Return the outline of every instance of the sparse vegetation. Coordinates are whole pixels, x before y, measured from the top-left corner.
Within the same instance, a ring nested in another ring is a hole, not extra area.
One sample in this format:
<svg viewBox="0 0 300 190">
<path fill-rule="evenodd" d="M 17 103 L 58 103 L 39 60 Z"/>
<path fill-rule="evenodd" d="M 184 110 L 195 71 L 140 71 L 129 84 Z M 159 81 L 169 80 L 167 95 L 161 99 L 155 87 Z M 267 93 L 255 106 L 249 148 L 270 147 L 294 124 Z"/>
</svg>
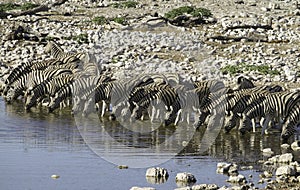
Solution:
<svg viewBox="0 0 300 190">
<path fill-rule="evenodd" d="M 210 10 L 203 8 L 198 8 L 191 6 L 181 6 L 183 7 L 176 8 L 166 13 L 165 14 L 165 18 L 169 19 L 173 19 L 181 15 L 188 14 L 192 15 L 193 17 L 197 17 L 201 19 L 204 17 L 208 17 L 212 15 Z"/>
<path fill-rule="evenodd" d="M 36 4 L 30 3 L 25 3 L 21 5 L 13 3 L 6 3 L 4 4 L 0 4 L 0 12 L 4 12 L 12 10 L 22 10 L 22 11 L 31 9 L 36 7 L 40 5 Z"/>
<path fill-rule="evenodd" d="M 124 17 L 117 17 L 113 18 L 113 21 L 122 25 L 127 25 L 128 23 L 127 19 Z"/>
<path fill-rule="evenodd" d="M 0 12 L 3 12 L 11 10 L 16 9 L 20 6 L 19 5 L 12 3 L 6 3 L 4 4 L 0 4 Z"/>
<path fill-rule="evenodd" d="M 124 17 L 120 16 L 122 17 L 118 17 L 112 18 L 110 19 L 103 16 L 97 16 L 99 17 L 95 17 L 92 19 L 92 23 L 93 22 L 96 24 L 100 25 L 109 24 L 110 21 L 113 21 L 122 25 L 126 25 L 128 24 L 128 20 Z"/>
<path fill-rule="evenodd" d="M 110 5 L 114 8 L 136 8 L 139 3 L 134 1 L 125 1 L 127 2 L 114 3 Z"/>
<path fill-rule="evenodd" d="M 227 74 L 233 75 L 239 73 L 254 71 L 255 71 L 262 74 L 269 74 L 273 76 L 275 75 L 279 75 L 281 73 L 277 70 L 275 70 L 270 67 L 271 66 L 265 65 L 250 65 L 245 63 L 241 63 L 237 65 L 228 65 L 222 68 L 221 69 L 222 73 L 225 74 L 229 73 Z"/>
<path fill-rule="evenodd" d="M 98 17 L 94 17 L 92 20 L 92 22 L 94 22 L 95 24 L 102 25 L 110 23 L 109 22 L 109 20 L 103 16 L 96 16 Z"/>
</svg>

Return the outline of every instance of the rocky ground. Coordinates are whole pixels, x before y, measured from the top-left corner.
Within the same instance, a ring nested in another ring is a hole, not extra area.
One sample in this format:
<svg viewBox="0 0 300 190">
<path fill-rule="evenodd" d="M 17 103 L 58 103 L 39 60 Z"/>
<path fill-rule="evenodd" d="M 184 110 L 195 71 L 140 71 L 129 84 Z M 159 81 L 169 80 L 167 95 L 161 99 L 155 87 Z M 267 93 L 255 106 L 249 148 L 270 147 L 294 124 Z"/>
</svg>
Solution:
<svg viewBox="0 0 300 190">
<path fill-rule="evenodd" d="M 235 77 L 242 74 L 254 78 L 258 83 L 275 82 L 290 82 L 283 85 L 294 85 L 299 76 L 299 62 L 300 10 L 297 1 L 242 1 L 235 0 L 219 1 L 215 0 L 205 1 L 165 1 L 160 0 L 144 1 L 138 1 L 134 8 L 114 8 L 125 1 L 99 1 L 70 0 L 62 5 L 53 7 L 48 12 L 40 12 L 35 15 L 29 16 L 9 17 L 1 20 L 1 56 L 0 61 L 9 64 L 16 64 L 32 59 L 42 60 L 48 57 L 44 52 L 45 40 L 56 40 L 68 51 L 87 52 L 96 53 L 99 62 L 102 66 L 112 68 L 116 76 L 120 77 L 138 74 L 142 72 L 177 72 L 189 77 L 200 78 L 220 78 L 230 82 L 234 82 Z M 204 24 L 182 27 L 174 26 L 159 17 L 164 17 L 165 13 L 175 8 L 187 5 L 206 8 L 211 11 L 212 16 L 205 18 Z M 24 30 L 23 36 L 30 36 L 25 40 L 20 40 L 12 35 L 12 31 L 16 30 L 18 26 L 22 26 Z M 105 16 L 106 22 L 102 23 Z M 41 0 L 38 4 L 44 4 Z"/>
<path fill-rule="evenodd" d="M 47 40 L 56 40 L 66 51 L 89 52 L 96 55 L 100 68 L 110 68 L 116 78 L 130 77 L 145 72 L 176 72 L 186 77 L 191 77 L 195 80 L 199 79 L 214 78 L 221 79 L 230 84 L 235 83 L 237 76 L 244 75 L 253 78 L 256 83 L 267 83 L 272 82 L 279 83 L 286 87 L 299 88 L 300 76 L 300 3 L 294 0 L 275 0 L 269 1 L 247 0 L 173 0 L 141 0 L 133 7 L 117 7 L 124 1 L 74 0 L 69 0 L 62 5 L 53 7 L 46 11 L 35 14 L 15 17 L 9 16 L 0 20 L 0 62 L 11 65 L 19 64 L 31 60 L 41 61 L 50 57 L 43 51 Z M 190 25 L 182 27 L 174 25 L 162 18 L 169 11 L 178 7 L 188 5 L 205 8 L 211 11 L 212 15 L 204 18 L 202 24 Z M 34 1 L 42 5 L 49 1 Z M 15 2 L 21 4 L 27 2 L 20 0 Z M 7 12 L 15 13 L 21 10 L 12 10 Z"/>
</svg>

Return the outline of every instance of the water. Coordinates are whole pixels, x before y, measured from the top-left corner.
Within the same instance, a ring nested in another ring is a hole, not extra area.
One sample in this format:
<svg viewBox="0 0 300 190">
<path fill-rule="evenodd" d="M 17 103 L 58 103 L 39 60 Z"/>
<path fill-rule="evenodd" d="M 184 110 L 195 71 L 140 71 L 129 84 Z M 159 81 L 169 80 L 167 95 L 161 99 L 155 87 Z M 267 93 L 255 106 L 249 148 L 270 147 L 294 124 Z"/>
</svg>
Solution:
<svg viewBox="0 0 300 190">
<path fill-rule="evenodd" d="M 158 134 L 140 135 L 136 136 L 126 129 L 122 128 L 115 122 L 103 120 L 99 126 L 95 125 L 91 128 L 86 126 L 82 127 L 70 114 L 70 110 L 64 110 L 49 114 L 44 109 L 34 109 L 28 113 L 24 111 L 22 102 L 17 101 L 10 105 L 6 105 L 4 101 L 0 98 L 0 117 L 1 121 L 0 130 L 0 189 L 12 190 L 23 189 L 105 189 L 129 189 L 134 186 L 147 187 L 154 187 L 158 189 L 173 189 L 184 184 L 175 184 L 175 175 L 180 172 L 190 172 L 194 174 L 197 180 L 197 184 L 206 183 L 214 183 L 220 186 L 232 186 L 225 181 L 229 177 L 215 172 L 217 163 L 222 161 L 235 162 L 242 166 L 254 166 L 251 170 L 239 171 L 258 187 L 264 186 L 257 184 L 260 166 L 256 161 L 264 159 L 261 149 L 271 147 L 276 154 L 281 153 L 280 146 L 280 137 L 278 131 L 261 138 L 259 132 L 241 136 L 234 132 L 228 134 L 220 133 L 214 143 L 207 151 L 202 151 L 200 146 L 203 133 L 198 131 L 194 133 L 191 141 L 185 149 L 181 150 L 178 155 L 161 163 L 161 158 L 157 158 L 160 167 L 167 168 L 170 175 L 167 181 L 157 181 L 145 178 L 146 168 L 141 167 L 125 169 L 119 169 L 117 165 L 106 160 L 112 159 L 101 155 L 104 150 L 109 150 L 109 153 L 125 163 L 133 158 L 137 161 L 155 161 L 155 154 L 161 156 L 167 148 L 161 151 L 142 154 L 138 151 L 151 146 L 159 141 L 162 135 L 168 134 L 173 129 L 161 129 Z M 104 129 L 122 145 L 115 145 L 113 141 L 106 141 L 97 133 Z M 183 128 L 179 133 L 189 139 L 189 137 Z M 167 145 L 171 149 L 178 147 L 176 143 Z M 60 175 L 58 179 L 51 179 L 52 174 Z M 147 128 L 147 122 L 142 125 Z M 250 173 L 254 178 L 249 178 Z M 102 147 L 110 147 L 109 149 Z"/>
</svg>

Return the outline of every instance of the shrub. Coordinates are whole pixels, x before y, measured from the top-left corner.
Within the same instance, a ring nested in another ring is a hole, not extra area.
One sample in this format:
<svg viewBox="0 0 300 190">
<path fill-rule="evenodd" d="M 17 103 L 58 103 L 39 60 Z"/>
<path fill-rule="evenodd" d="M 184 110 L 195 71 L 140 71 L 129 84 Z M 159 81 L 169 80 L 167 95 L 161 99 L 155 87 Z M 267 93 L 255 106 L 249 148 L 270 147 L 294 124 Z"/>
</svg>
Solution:
<svg viewBox="0 0 300 190">
<path fill-rule="evenodd" d="M 125 1 L 127 2 L 115 3 L 114 3 L 110 5 L 114 8 L 136 8 L 138 4 L 138 2 L 132 1 Z"/>
<path fill-rule="evenodd" d="M 109 22 L 108 19 L 107 20 L 104 16 L 100 16 L 98 17 L 94 17 L 92 20 L 92 22 L 96 23 L 94 24 L 102 25 L 107 24 Z"/>
<path fill-rule="evenodd" d="M 189 14 L 193 16 L 193 17 L 197 17 L 202 19 L 204 17 L 208 17 L 212 15 L 210 10 L 203 8 L 198 8 L 191 6 L 181 6 L 183 7 L 176 8 L 166 13 L 165 14 L 165 18 L 172 19 L 173 19 L 181 15 L 185 14 Z"/>
<path fill-rule="evenodd" d="M 4 12 L 6 11 L 18 9 L 22 10 L 22 11 L 31 9 L 36 7 L 40 5 L 36 4 L 30 3 L 25 3 L 21 5 L 20 5 L 13 3 L 6 3 L 4 4 L 0 4 L 0 12 Z"/>
<path fill-rule="evenodd" d="M 228 65 L 224 67 L 221 68 L 222 73 L 224 74 L 229 73 L 230 75 L 234 75 L 234 74 L 246 72 L 255 71 L 262 74 L 269 74 L 273 76 L 275 75 L 279 75 L 281 73 L 277 70 L 275 70 L 270 67 L 271 66 L 265 65 L 250 65 L 245 63 L 241 63 L 237 65 Z"/>
<path fill-rule="evenodd" d="M 122 25 L 127 25 L 128 23 L 127 19 L 124 17 L 115 17 L 113 20 L 113 21 Z"/>
</svg>

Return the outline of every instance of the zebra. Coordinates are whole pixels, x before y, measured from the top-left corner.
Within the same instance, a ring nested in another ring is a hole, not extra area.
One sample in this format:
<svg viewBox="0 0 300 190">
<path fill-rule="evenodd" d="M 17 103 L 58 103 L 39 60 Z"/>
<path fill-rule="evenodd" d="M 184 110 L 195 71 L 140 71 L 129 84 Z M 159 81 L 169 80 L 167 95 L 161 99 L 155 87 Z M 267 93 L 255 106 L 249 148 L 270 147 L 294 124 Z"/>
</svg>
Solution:
<svg viewBox="0 0 300 190">
<path fill-rule="evenodd" d="M 255 101 L 258 103 L 264 100 L 265 96 L 266 95 L 270 93 L 283 91 L 282 87 L 276 85 L 274 86 L 260 86 L 241 90 L 235 91 L 228 100 L 228 105 L 227 109 L 229 108 L 228 112 L 232 112 L 232 115 L 228 125 L 225 126 L 225 131 L 228 132 L 233 128 L 234 128 L 239 121 L 240 120 L 240 116 L 247 107 L 250 104 Z"/>
<path fill-rule="evenodd" d="M 55 70 L 51 70 L 47 71 L 37 70 L 27 73 L 14 82 L 9 86 L 8 91 L 4 94 L 5 96 L 6 101 L 9 102 L 19 97 L 19 96 L 24 94 L 24 91 L 32 89 L 35 86 L 50 78 L 63 74 L 71 74 L 72 72 L 68 69 L 57 69 Z"/>
<path fill-rule="evenodd" d="M 104 80 L 97 85 L 94 91 L 94 95 L 92 92 L 90 95 L 91 96 L 86 98 L 87 100 L 85 103 L 83 111 L 83 115 L 87 115 L 91 109 L 91 105 L 92 106 L 94 102 L 94 104 L 99 105 L 99 103 L 102 103 L 102 108 L 100 112 L 100 116 L 103 117 L 108 104 L 110 103 L 110 95 L 112 87 L 110 82 L 112 81 L 111 78 L 108 78 Z M 99 110 L 99 107 L 98 108 Z"/>
<path fill-rule="evenodd" d="M 72 114 L 76 114 L 83 108 L 85 101 L 86 100 L 82 97 L 86 97 L 90 94 L 95 92 L 94 91 L 97 85 L 103 79 L 101 75 L 95 76 L 88 75 L 86 76 L 82 76 L 75 80 L 72 86 L 72 92 L 73 98 L 72 96 L 73 101 Z"/>
<path fill-rule="evenodd" d="M 251 80 L 244 77 L 245 76 L 242 76 L 238 77 L 237 81 L 238 87 L 237 89 L 239 90 L 244 89 L 254 88 L 255 86 Z"/>
<path fill-rule="evenodd" d="M 287 116 L 285 120 L 286 120 L 284 124 L 283 125 L 281 135 L 281 139 L 282 137 L 283 141 L 287 141 L 291 135 L 292 136 L 296 131 L 296 126 L 300 124 L 300 101 L 298 100 L 297 102 L 290 111 L 288 116 Z"/>
<path fill-rule="evenodd" d="M 13 69 L 11 70 L 10 74 L 6 80 L 4 84 L 9 85 L 23 75 L 30 72 L 34 70 L 41 70 L 46 68 L 50 66 L 51 65 L 61 65 L 62 63 L 61 61 L 54 59 L 51 59 L 47 60 L 35 63 L 36 62 L 29 61 L 20 64 Z"/>
<path fill-rule="evenodd" d="M 64 62 L 62 63 L 76 62 L 80 62 L 84 60 L 86 55 L 86 53 L 65 53 L 61 47 L 56 43 L 53 41 L 48 41 L 48 42 L 44 49 L 45 51 L 45 53 L 50 53 L 50 55 L 54 58 L 59 59 L 57 60 Z"/>
<path fill-rule="evenodd" d="M 28 110 L 38 102 L 42 99 L 41 98 L 48 96 L 48 97 L 53 96 L 54 96 L 57 91 L 64 85 L 74 80 L 74 76 L 72 75 L 67 75 L 65 76 L 59 76 L 49 79 L 46 80 L 35 87 L 28 92 L 25 98 L 25 110 Z"/>
<path fill-rule="evenodd" d="M 160 83 L 152 83 L 150 84 L 142 87 L 145 91 L 146 96 L 141 100 L 138 102 L 136 102 L 137 107 L 136 114 L 136 119 L 140 119 L 144 111 L 150 106 L 151 102 L 155 100 L 159 102 L 163 102 L 165 106 L 167 111 L 170 113 L 169 118 L 165 121 L 165 125 L 167 126 L 175 122 L 176 117 L 174 117 L 177 112 L 181 109 L 178 95 L 173 87 L 168 84 Z"/>
<path fill-rule="evenodd" d="M 212 99 L 208 96 L 210 96 L 210 94 L 222 91 L 225 87 L 224 83 L 222 81 L 214 80 L 206 80 L 202 81 L 197 81 L 193 83 L 195 90 L 194 90 L 198 98 L 198 105 L 197 109 L 200 110 L 201 113 L 198 120 L 197 128 L 202 125 L 210 113 L 211 110 L 209 109 L 204 109 L 210 104 L 212 104 Z"/>
<path fill-rule="evenodd" d="M 242 124 L 239 129 L 240 133 L 244 134 L 250 128 L 251 124 L 251 120 L 255 118 L 260 118 L 264 117 L 264 120 L 262 124 L 262 134 L 265 134 L 265 130 L 266 130 L 269 123 L 273 118 L 278 118 L 279 120 L 279 125 L 281 126 L 284 118 L 288 115 L 288 111 L 290 110 L 290 106 L 291 104 L 299 94 L 298 92 L 282 91 L 284 92 L 277 92 L 266 95 L 264 100 L 258 103 L 255 101 L 251 103 L 243 113 L 242 116 L 243 120 Z"/>
<path fill-rule="evenodd" d="M 65 100 L 69 100 L 72 96 L 72 86 L 74 82 L 74 80 L 71 80 L 71 81 L 63 85 L 54 95 L 50 96 L 50 101 L 48 105 L 48 112 L 53 112 L 53 111 L 61 106 L 61 102 L 62 104 Z"/>
</svg>

